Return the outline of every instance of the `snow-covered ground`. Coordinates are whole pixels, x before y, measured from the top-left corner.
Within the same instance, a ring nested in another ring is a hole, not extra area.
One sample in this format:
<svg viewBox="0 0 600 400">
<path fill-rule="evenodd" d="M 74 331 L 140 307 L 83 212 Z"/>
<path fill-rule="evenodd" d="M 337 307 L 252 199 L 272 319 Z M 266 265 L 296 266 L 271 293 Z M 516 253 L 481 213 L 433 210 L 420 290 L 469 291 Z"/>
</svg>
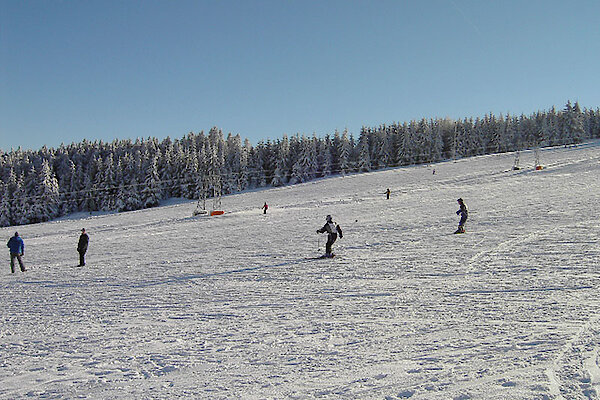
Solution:
<svg viewBox="0 0 600 400">
<path fill-rule="evenodd" d="M 27 273 L 10 273 L 7 248 L 0 277 L 0 399 L 28 398 L 155 399 L 190 398 L 223 399 L 301 399 L 324 398 L 373 399 L 600 399 L 600 245 L 598 238 L 600 231 L 600 142 L 541 151 L 542 171 L 533 171 L 533 153 L 522 153 L 520 171 L 511 171 L 514 155 L 504 154 L 320 180 L 302 185 L 233 195 L 223 199 L 223 217 L 192 217 L 193 201 L 128 213 L 95 216 L 17 227 L 26 244 Z M 330 213 L 345 231 L 334 247 L 338 257 L 329 261 L 308 259 L 323 253 L 325 237 L 315 233 Z M 78 269 L 77 240 L 82 226 L 91 234 L 87 266 Z M 466 235 L 452 235 L 458 223 L 456 198 L 463 197 L 470 211 Z M 16 228 L 3 228 L 0 235 L 7 241 Z M 265 200 L 271 206 L 266 216 L 260 211 Z M 388 201 L 384 193 L 388 186 L 393 194 Z"/>
</svg>

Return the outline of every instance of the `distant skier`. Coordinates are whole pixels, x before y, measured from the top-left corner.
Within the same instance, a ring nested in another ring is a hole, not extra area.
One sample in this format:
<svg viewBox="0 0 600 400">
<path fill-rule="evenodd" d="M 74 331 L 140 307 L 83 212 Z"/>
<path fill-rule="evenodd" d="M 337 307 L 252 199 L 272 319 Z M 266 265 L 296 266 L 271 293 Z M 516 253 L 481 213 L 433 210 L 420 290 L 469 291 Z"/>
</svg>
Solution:
<svg viewBox="0 0 600 400">
<path fill-rule="evenodd" d="M 386 192 L 386 198 L 389 200 L 391 192 L 389 188 L 388 188 Z"/>
<path fill-rule="evenodd" d="M 79 254 L 79 266 L 81 267 L 85 266 L 85 255 L 87 251 L 89 242 L 89 237 L 86 232 L 84 228 L 80 230 L 82 232 L 79 238 L 77 250 Z"/>
<path fill-rule="evenodd" d="M 317 233 L 323 233 L 328 232 L 328 239 L 326 245 L 326 252 L 323 257 L 331 258 L 335 256 L 332 252 L 332 246 L 337 239 L 337 237 L 343 238 L 343 234 L 341 229 L 339 225 L 333 221 L 331 215 L 327 215 L 325 225 L 321 229 L 317 230 Z"/>
<path fill-rule="evenodd" d="M 268 206 L 266 202 L 265 202 L 262 208 L 263 209 L 263 213 L 266 214 L 268 209 Z"/>
<path fill-rule="evenodd" d="M 456 214 L 461 216 L 459 223 L 458 228 L 454 233 L 457 234 L 461 233 L 465 233 L 465 229 L 464 226 L 467 220 L 468 216 L 468 211 L 466 206 L 462 198 L 460 198 L 456 201 L 458 202 L 460 207 Z"/>
<path fill-rule="evenodd" d="M 14 236 L 10 238 L 8 242 L 7 241 L 7 246 L 10 250 L 11 266 L 11 272 L 15 274 L 15 258 L 18 260 L 21 271 L 23 272 L 27 271 L 22 260 L 22 256 L 24 255 L 24 243 L 18 232 L 15 232 Z"/>
</svg>

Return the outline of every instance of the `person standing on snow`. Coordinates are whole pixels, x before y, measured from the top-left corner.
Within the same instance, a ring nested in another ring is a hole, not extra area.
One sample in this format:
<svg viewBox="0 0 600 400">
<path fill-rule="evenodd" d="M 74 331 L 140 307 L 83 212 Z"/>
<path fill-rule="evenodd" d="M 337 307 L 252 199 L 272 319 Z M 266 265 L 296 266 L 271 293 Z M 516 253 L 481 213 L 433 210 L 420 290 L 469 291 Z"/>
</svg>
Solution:
<svg viewBox="0 0 600 400">
<path fill-rule="evenodd" d="M 266 202 L 265 202 L 262 208 L 264 211 L 263 213 L 266 214 L 268 209 L 268 206 Z"/>
<path fill-rule="evenodd" d="M 386 198 L 389 200 L 391 192 L 389 188 L 388 188 L 386 192 Z"/>
<path fill-rule="evenodd" d="M 317 230 L 317 233 L 323 233 L 328 232 L 328 239 L 326 245 L 326 253 L 324 257 L 328 257 L 330 258 L 334 256 L 332 252 L 332 246 L 337 239 L 339 233 L 339 238 L 343 238 L 343 234 L 341 229 L 339 225 L 333 221 L 331 215 L 327 215 L 325 224 L 322 228 Z"/>
<path fill-rule="evenodd" d="M 7 241 L 7 246 L 10 250 L 11 266 L 11 272 L 15 274 L 15 258 L 18 260 L 21 271 L 23 272 L 27 271 L 22 260 L 22 256 L 24 255 L 24 243 L 18 232 L 15 232 L 14 236 L 10 238 L 8 242 Z"/>
<path fill-rule="evenodd" d="M 468 211 L 466 206 L 462 198 L 460 198 L 456 201 L 458 202 L 460 207 L 456 214 L 461 216 L 459 223 L 457 231 L 453 232 L 456 234 L 461 233 L 465 233 L 465 229 L 464 226 L 467 220 L 468 216 Z"/>
<path fill-rule="evenodd" d="M 79 238 L 79 240 L 77 250 L 79 254 L 79 266 L 81 267 L 85 266 L 85 255 L 87 251 L 89 242 L 89 237 L 86 232 L 84 228 L 80 230 L 82 232 Z"/>
</svg>

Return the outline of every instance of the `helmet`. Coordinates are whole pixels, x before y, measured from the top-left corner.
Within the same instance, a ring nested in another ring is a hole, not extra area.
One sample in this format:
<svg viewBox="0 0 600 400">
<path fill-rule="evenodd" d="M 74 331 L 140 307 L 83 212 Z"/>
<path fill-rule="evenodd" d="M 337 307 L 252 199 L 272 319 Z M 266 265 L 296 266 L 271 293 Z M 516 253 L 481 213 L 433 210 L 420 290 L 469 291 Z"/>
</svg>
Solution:
<svg viewBox="0 0 600 400">
<path fill-rule="evenodd" d="M 326 218 L 327 221 L 330 222 L 332 221 L 332 219 L 331 215 L 327 215 Z"/>
<path fill-rule="evenodd" d="M 460 198 L 456 200 L 459 202 L 463 202 L 463 200 L 464 199 Z"/>
</svg>

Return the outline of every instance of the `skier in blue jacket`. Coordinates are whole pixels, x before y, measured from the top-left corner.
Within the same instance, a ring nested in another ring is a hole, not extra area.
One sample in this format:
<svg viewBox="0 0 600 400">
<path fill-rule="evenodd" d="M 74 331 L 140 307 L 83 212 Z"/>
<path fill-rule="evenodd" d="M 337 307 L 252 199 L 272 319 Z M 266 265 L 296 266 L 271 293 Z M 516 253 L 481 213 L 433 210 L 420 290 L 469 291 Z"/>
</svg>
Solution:
<svg viewBox="0 0 600 400">
<path fill-rule="evenodd" d="M 7 241 L 7 246 L 10 250 L 11 264 L 11 272 L 15 274 L 15 257 L 18 261 L 20 266 L 21 271 L 25 273 L 26 269 L 22 260 L 22 256 L 24 255 L 24 243 L 18 232 L 15 232 L 14 236 L 10 238 L 8 242 Z"/>
<path fill-rule="evenodd" d="M 468 218 L 468 210 L 462 198 L 460 198 L 456 201 L 459 203 L 459 210 L 455 214 L 460 215 L 460 219 L 459 223 L 458 228 L 454 233 L 456 234 L 465 233 L 465 224 Z"/>
</svg>

